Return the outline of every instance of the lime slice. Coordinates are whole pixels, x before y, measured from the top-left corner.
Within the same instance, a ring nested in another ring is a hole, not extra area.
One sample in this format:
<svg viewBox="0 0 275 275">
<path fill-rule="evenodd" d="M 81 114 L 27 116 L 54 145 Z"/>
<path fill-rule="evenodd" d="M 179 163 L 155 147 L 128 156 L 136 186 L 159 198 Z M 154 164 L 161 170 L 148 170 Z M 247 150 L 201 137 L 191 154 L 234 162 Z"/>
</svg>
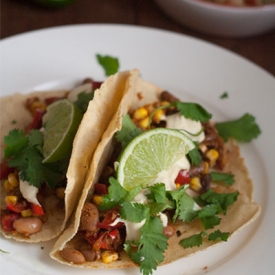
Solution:
<svg viewBox="0 0 275 275">
<path fill-rule="evenodd" d="M 129 191 L 138 186 L 146 187 L 154 183 L 160 172 L 167 171 L 170 167 L 194 148 L 194 143 L 183 133 L 177 130 L 162 128 L 157 128 L 145 132 L 139 135 L 130 142 L 121 155 L 119 159 L 119 164 L 117 168 L 117 179 L 124 188 Z"/>
<path fill-rule="evenodd" d="M 73 140 L 82 118 L 82 113 L 72 102 L 67 99 L 63 99 L 53 103 L 48 107 L 47 112 L 43 118 L 44 130 L 44 143 L 43 147 L 44 163 L 50 163 L 55 162 L 64 158 L 70 155 L 72 147 Z"/>
</svg>

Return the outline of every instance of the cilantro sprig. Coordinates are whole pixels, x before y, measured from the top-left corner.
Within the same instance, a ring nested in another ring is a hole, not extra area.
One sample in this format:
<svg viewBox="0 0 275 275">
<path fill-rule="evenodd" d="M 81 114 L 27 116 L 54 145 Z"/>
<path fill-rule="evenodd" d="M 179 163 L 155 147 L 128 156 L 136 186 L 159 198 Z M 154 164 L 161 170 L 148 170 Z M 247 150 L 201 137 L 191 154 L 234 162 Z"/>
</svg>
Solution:
<svg viewBox="0 0 275 275">
<path fill-rule="evenodd" d="M 227 241 L 230 234 L 228 233 L 230 232 L 221 232 L 220 230 L 216 230 L 208 235 L 205 231 L 203 231 L 197 234 L 195 234 L 187 238 L 185 238 L 180 241 L 180 243 L 183 247 L 184 248 L 191 248 L 196 246 L 198 247 L 202 245 L 203 241 L 204 237 L 205 238 L 211 241 Z"/>
<path fill-rule="evenodd" d="M 249 142 L 253 139 L 258 137 L 260 135 L 261 131 L 255 120 L 255 118 L 252 114 L 245 113 L 243 116 L 238 119 L 225 122 L 216 123 L 215 127 L 216 127 L 218 131 L 220 136 L 226 141 L 231 137 L 241 142 Z"/>
<path fill-rule="evenodd" d="M 13 167 L 17 168 L 20 172 L 19 176 L 21 180 L 30 182 L 28 184 L 38 187 L 45 182 L 52 188 L 59 182 L 61 181 L 65 172 L 65 167 L 64 163 L 60 163 L 60 165 L 56 165 L 56 163 L 50 164 L 46 164 L 42 162 L 44 158 L 42 151 L 43 142 L 43 138 L 42 133 L 38 130 L 31 130 L 29 134 L 25 135 L 23 130 L 14 129 L 10 131 L 8 135 L 4 137 L 4 142 L 6 146 L 4 153 L 4 157 L 8 159 L 8 163 L 9 167 Z"/>
<path fill-rule="evenodd" d="M 225 184 L 230 186 L 231 185 L 235 182 L 235 178 L 234 174 L 227 173 L 215 172 L 210 172 L 211 180 L 215 182 L 221 182 Z"/>
<path fill-rule="evenodd" d="M 109 76 L 115 74 L 119 69 L 119 62 L 118 58 L 107 55 L 105 56 L 98 54 L 97 53 L 96 57 L 99 64 L 101 65 L 105 72 L 105 76 Z"/>
</svg>

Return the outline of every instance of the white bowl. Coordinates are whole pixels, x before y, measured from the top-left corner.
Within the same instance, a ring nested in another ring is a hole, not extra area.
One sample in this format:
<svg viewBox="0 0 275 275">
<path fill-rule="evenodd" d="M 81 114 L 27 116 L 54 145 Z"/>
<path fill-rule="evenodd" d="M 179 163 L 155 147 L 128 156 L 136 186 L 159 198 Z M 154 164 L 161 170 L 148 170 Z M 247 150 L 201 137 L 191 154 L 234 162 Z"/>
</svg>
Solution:
<svg viewBox="0 0 275 275">
<path fill-rule="evenodd" d="M 155 0 L 156 4 L 168 15 L 183 25 L 201 32 L 217 36 L 237 38 L 240 37 L 244 37 L 256 35 L 269 31 L 275 28 L 275 4 L 270 4 L 261 6 L 247 7 L 228 6 L 224 5 L 201 1 L 202 0 Z"/>
</svg>

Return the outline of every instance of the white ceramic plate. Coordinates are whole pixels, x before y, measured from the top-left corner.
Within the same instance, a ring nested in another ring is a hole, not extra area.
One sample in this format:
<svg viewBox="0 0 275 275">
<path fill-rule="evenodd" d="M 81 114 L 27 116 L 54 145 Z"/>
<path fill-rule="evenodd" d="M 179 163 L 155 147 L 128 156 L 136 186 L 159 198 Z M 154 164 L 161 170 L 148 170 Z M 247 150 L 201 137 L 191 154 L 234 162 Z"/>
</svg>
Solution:
<svg viewBox="0 0 275 275">
<path fill-rule="evenodd" d="M 67 88 L 88 76 L 98 80 L 104 80 L 104 73 L 94 57 L 96 53 L 113 55 L 120 58 L 121 70 L 139 68 L 144 79 L 153 82 L 177 95 L 182 99 L 198 101 L 214 114 L 214 119 L 219 121 L 237 118 L 248 111 L 255 116 L 262 130 L 261 136 L 250 144 L 240 146 L 255 185 L 255 200 L 262 205 L 262 213 L 259 219 L 234 236 L 229 241 L 163 267 L 159 267 L 156 274 L 209 274 L 214 275 L 237 274 L 248 275 L 271 274 L 274 270 L 275 240 L 274 236 L 275 228 L 274 218 L 275 204 L 274 134 L 274 123 L 275 81 L 274 77 L 248 61 L 225 50 L 193 38 L 181 35 L 153 29 L 116 25 L 78 25 L 37 31 L 15 36 L 1 41 L 0 75 L 1 79 L 1 97 L 18 91 L 27 92 L 35 89 L 40 90 L 55 88 Z M 54 262 L 48 255 L 53 242 L 33 245 L 13 242 L 0 236 L 0 249 L 10 253 L 0 253 L 1 272 L 6 275 L 11 274 L 23 275 L 28 274 L 53 274 L 82 275 L 91 274 L 92 271 L 72 268 Z M 112 270 L 112 274 L 140 274 L 136 268 L 130 269 Z M 110 274 L 110 270 L 96 270 L 96 274 Z M 229 96 L 226 100 L 219 98 L 226 90 Z"/>
</svg>

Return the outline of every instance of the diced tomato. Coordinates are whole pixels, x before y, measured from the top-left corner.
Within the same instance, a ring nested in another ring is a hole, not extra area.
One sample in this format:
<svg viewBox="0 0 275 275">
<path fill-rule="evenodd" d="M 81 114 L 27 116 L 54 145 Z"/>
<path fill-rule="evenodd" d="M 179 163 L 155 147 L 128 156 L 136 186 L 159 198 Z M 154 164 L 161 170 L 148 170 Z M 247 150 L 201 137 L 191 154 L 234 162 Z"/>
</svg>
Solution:
<svg viewBox="0 0 275 275">
<path fill-rule="evenodd" d="M 13 231 L 13 229 L 14 231 L 13 222 L 20 217 L 20 214 L 16 213 L 10 213 L 12 214 L 7 214 L 2 216 L 1 218 L 1 222 L 3 230 L 7 232 Z"/>
<path fill-rule="evenodd" d="M 6 205 L 6 209 L 15 213 L 21 213 L 21 211 L 26 210 L 28 208 L 28 204 L 25 200 L 20 202 L 14 203 L 7 203 Z"/>
<path fill-rule="evenodd" d="M 31 204 L 31 209 L 32 213 L 36 216 L 40 216 L 44 215 L 44 211 L 42 207 L 39 205 L 32 203 Z"/>
<path fill-rule="evenodd" d="M 14 172 L 15 168 L 10 168 L 8 165 L 8 160 L 4 160 L 4 161 L 0 163 L 0 180 L 6 179 L 10 173 Z"/>
<path fill-rule="evenodd" d="M 102 249 L 107 250 L 113 250 L 114 248 L 114 244 L 117 240 L 119 237 L 119 230 L 117 229 L 113 229 L 115 230 L 107 231 L 102 231 L 96 238 L 92 236 L 87 237 L 87 239 L 92 246 L 92 249 L 96 251 L 98 251 Z"/>
<path fill-rule="evenodd" d="M 113 209 L 114 210 L 109 210 L 105 215 L 103 220 L 102 221 L 98 223 L 98 227 L 102 229 L 106 229 L 119 228 L 123 227 L 125 225 L 121 222 L 119 222 L 114 225 L 110 225 L 114 222 L 118 216 L 118 212 L 117 211 Z"/>
<path fill-rule="evenodd" d="M 102 239 L 100 248 L 102 249 L 109 250 L 113 250 L 114 248 L 114 243 L 116 239 L 119 235 L 119 233 L 118 229 L 114 229 L 114 230 L 105 233 L 103 238 Z"/>
<path fill-rule="evenodd" d="M 108 189 L 106 185 L 101 183 L 96 183 L 95 186 L 95 193 L 99 195 L 104 195 L 108 194 Z"/>
<path fill-rule="evenodd" d="M 100 88 L 100 87 L 102 83 L 103 82 L 96 81 L 94 81 L 92 82 L 93 86 L 93 90 Z"/>
<path fill-rule="evenodd" d="M 39 109 L 35 109 L 35 111 L 32 122 L 25 128 L 25 134 L 28 134 L 31 130 L 36 129 L 40 129 L 42 126 L 42 118 L 45 112 L 46 111 L 43 111 Z"/>
<path fill-rule="evenodd" d="M 191 183 L 190 182 L 190 178 L 187 170 L 180 170 L 175 180 L 175 183 L 178 184 L 182 185 L 187 184 Z"/>
</svg>

